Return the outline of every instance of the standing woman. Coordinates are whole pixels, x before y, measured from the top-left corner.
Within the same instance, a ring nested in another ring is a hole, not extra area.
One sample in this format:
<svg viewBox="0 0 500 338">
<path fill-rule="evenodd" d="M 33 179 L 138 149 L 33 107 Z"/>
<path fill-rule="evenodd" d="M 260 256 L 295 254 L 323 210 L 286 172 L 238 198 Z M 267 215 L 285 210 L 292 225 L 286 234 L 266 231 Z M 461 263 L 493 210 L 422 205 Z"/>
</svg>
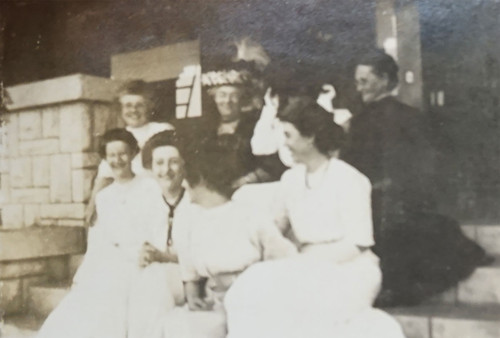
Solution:
<svg viewBox="0 0 500 338">
<path fill-rule="evenodd" d="M 287 145 L 297 165 L 283 174 L 280 184 L 280 195 L 275 216 L 277 226 L 293 238 L 300 253 L 297 257 L 279 261 L 261 263 L 249 268 L 234 284 L 227 294 L 225 303 L 228 315 L 228 330 L 230 338 L 256 337 L 403 337 L 401 330 L 395 321 L 386 314 L 371 307 L 381 285 L 381 274 L 377 258 L 370 249 L 374 245 L 370 201 L 371 184 L 366 177 L 346 163 L 329 155 L 340 146 L 343 134 L 341 128 L 332 121 L 332 117 L 309 97 L 289 98 L 287 105 L 278 113 L 283 125 Z M 365 333 L 362 328 L 370 328 Z"/>
<path fill-rule="evenodd" d="M 156 122 L 150 121 L 153 107 L 153 100 L 152 93 L 145 82 L 141 80 L 131 80 L 124 83 L 120 89 L 117 98 L 121 111 L 121 118 L 125 125 L 125 129 L 131 133 L 137 141 L 140 150 L 149 138 L 158 133 L 165 130 L 173 130 L 174 128 L 171 124 L 163 122 Z M 90 226 L 95 216 L 95 195 L 102 189 L 113 182 L 114 174 L 107 161 L 101 161 L 98 170 L 91 196 L 86 212 L 86 221 Z M 134 158 L 132 164 L 132 169 L 135 174 L 141 174 L 144 170 L 141 161 L 141 157 L 138 153 Z"/>
</svg>

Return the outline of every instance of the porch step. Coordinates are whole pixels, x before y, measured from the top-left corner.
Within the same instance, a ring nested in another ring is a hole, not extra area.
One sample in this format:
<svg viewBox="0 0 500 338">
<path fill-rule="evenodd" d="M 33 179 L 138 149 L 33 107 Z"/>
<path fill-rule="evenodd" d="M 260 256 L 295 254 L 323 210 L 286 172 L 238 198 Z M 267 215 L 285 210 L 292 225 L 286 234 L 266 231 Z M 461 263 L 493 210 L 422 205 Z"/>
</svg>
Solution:
<svg viewBox="0 0 500 338">
<path fill-rule="evenodd" d="M 457 303 L 480 304 L 487 304 L 492 303 L 500 305 L 500 256 L 496 256 L 494 261 L 491 265 L 477 268 L 471 276 L 466 280 L 460 283 L 459 284 L 457 290 Z"/>
<path fill-rule="evenodd" d="M 1 326 L 0 331 L 0 337 L 5 338 L 33 338 L 43 323 L 43 319 L 40 318 L 33 314 L 22 315 L 10 316 L 5 319 L 5 323 Z"/>
<path fill-rule="evenodd" d="M 500 224 L 465 224 L 461 226 L 464 233 L 467 236 L 483 247 L 490 255 L 496 255 L 500 256 Z"/>
<path fill-rule="evenodd" d="M 487 304 L 496 304 L 500 305 L 500 256 L 496 256 L 494 262 L 488 266 L 478 267 L 469 278 L 459 283 L 457 287 L 448 290 L 443 293 L 432 298 L 426 301 L 425 304 L 429 305 L 442 304 L 457 305 L 455 304 L 470 304 L 474 305 Z"/>
<path fill-rule="evenodd" d="M 35 286 L 30 286 L 29 297 L 29 307 L 32 312 L 36 315 L 42 318 L 46 318 L 57 306 L 61 301 L 68 293 L 70 289 L 71 283 L 70 281 L 62 281 L 64 282 L 51 283 L 47 283 Z"/>
<path fill-rule="evenodd" d="M 396 318 L 402 326 L 407 338 L 496 338 L 500 337 L 500 305 L 495 304 L 491 305 L 426 305 L 408 308 L 400 308 L 388 309 L 387 311 Z"/>
</svg>

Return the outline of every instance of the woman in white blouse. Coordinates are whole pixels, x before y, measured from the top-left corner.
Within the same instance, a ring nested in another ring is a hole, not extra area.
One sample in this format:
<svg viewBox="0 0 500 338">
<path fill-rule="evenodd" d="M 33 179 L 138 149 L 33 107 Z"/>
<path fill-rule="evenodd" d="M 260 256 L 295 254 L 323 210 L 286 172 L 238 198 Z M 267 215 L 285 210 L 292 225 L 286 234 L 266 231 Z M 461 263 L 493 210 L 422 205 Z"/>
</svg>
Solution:
<svg viewBox="0 0 500 338">
<path fill-rule="evenodd" d="M 283 127 L 286 143 L 297 165 L 286 172 L 281 179 L 279 196 L 275 216 L 277 226 L 293 238 L 300 253 L 296 258 L 259 264 L 249 268 L 233 285 L 226 297 L 225 304 L 228 315 L 228 329 L 230 338 L 253 337 L 403 337 L 399 325 L 388 315 L 371 307 L 381 285 L 382 278 L 377 257 L 369 248 L 374 245 L 370 202 L 371 186 L 369 180 L 362 174 L 346 163 L 330 156 L 340 145 L 343 136 L 342 129 L 333 122 L 331 116 L 312 100 L 306 97 L 298 97 L 289 101 L 279 114 Z"/>
<path fill-rule="evenodd" d="M 158 122 L 150 121 L 153 104 L 152 92 L 148 87 L 147 83 L 141 80 L 131 80 L 124 83 L 120 89 L 117 98 L 121 111 L 120 117 L 125 125 L 125 129 L 131 133 L 137 141 L 140 150 L 142 149 L 148 139 L 154 135 L 162 131 L 174 129 L 173 125 L 165 122 Z M 95 217 L 95 197 L 98 192 L 113 182 L 114 178 L 114 173 L 107 161 L 103 160 L 99 165 L 92 192 L 91 197 L 86 210 L 86 222 L 91 226 Z M 142 174 L 144 171 L 141 161 L 140 152 L 132 159 L 132 171 L 136 174 Z"/>
<path fill-rule="evenodd" d="M 165 319 L 164 337 L 175 338 L 222 338 L 226 336 L 225 314 L 223 300 L 226 292 L 237 277 L 249 266 L 260 261 L 286 257 L 297 253 L 295 246 L 283 236 L 270 220 L 256 213 L 249 206 L 230 199 L 233 191 L 232 183 L 238 174 L 237 163 L 237 151 L 229 147 L 213 144 L 206 144 L 192 152 L 192 156 L 186 157 L 186 177 L 189 195 L 194 205 L 188 213 L 181 214 L 176 225 L 183 233 L 178 237 L 179 259 L 182 278 L 184 282 L 187 302 L 187 307 L 174 309 Z"/>
<path fill-rule="evenodd" d="M 177 304 L 185 303 L 175 247 L 178 229 L 173 228 L 174 218 L 189 205 L 183 192 L 182 183 L 184 177 L 183 162 L 171 136 L 163 134 L 155 136 L 146 151 L 150 156 L 145 166 L 151 167 L 157 181 L 150 177 L 135 175 L 132 170 L 132 160 L 139 150 L 137 142 L 132 134 L 124 129 L 112 129 L 103 136 L 100 154 L 108 162 L 115 176 L 114 182 L 97 194 L 96 203 L 98 215 L 96 225 L 89 229 L 88 248 L 83 261 L 74 278 L 71 290 L 47 319 L 38 334 L 38 338 L 116 338 L 155 337 L 161 335 L 161 318 Z"/>
</svg>

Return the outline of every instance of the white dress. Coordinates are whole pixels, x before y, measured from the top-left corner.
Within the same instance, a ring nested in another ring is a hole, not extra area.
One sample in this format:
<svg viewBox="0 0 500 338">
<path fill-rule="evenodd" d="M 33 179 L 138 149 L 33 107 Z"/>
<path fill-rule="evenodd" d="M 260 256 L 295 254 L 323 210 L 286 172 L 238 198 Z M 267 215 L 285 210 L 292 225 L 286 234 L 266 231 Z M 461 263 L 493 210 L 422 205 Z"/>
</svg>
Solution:
<svg viewBox="0 0 500 338">
<path fill-rule="evenodd" d="M 166 247 L 166 238 L 168 209 L 161 196 L 161 191 L 156 182 L 150 178 L 137 176 L 125 184 L 115 182 L 98 193 L 96 200 L 98 218 L 96 224 L 89 231 L 88 248 L 83 261 L 75 276 L 71 291 L 47 319 L 40 331 L 38 337 L 49 338 L 64 338 L 68 337 L 83 338 L 124 338 L 143 337 L 161 330 L 161 318 L 177 304 L 182 304 L 184 298 L 178 265 L 169 263 L 165 264 L 154 263 L 144 268 L 139 267 L 139 251 L 145 241 L 163 251 Z M 178 205 L 179 211 L 188 207 L 188 203 L 183 201 Z M 175 230 L 172 236 L 175 242 L 177 234 Z"/>
<path fill-rule="evenodd" d="M 156 134 L 163 131 L 169 130 L 173 130 L 174 128 L 171 124 L 167 123 L 153 122 L 149 122 L 144 125 L 140 127 L 133 127 L 127 126 L 125 129 L 133 134 L 138 143 L 139 148 L 142 149 L 147 140 Z M 112 170 L 107 161 L 102 160 L 98 167 L 97 177 L 102 178 L 113 178 L 113 174 Z M 134 158 L 132 162 L 132 169 L 134 173 L 139 174 L 145 173 L 142 164 L 141 154 L 139 152 Z"/>
<path fill-rule="evenodd" d="M 209 338 L 221 338 L 226 336 L 225 314 L 222 302 L 226 291 L 241 272 L 251 265 L 262 260 L 283 258 L 297 253 L 295 246 L 288 240 L 282 236 L 278 229 L 270 222 L 253 213 L 247 206 L 234 202 L 229 202 L 221 206 L 211 209 L 205 209 L 198 207 L 191 209 L 189 215 L 179 221 L 180 227 L 186 231 L 181 238 L 183 242 L 179 247 L 179 259 L 183 281 L 197 281 L 203 278 L 207 278 L 211 301 L 215 302 L 213 310 L 208 312 L 190 311 L 186 307 L 174 309 L 165 319 L 165 326 L 164 337 L 173 338 L 177 337 L 188 338 L 200 337 Z"/>
<path fill-rule="evenodd" d="M 372 228 L 370 195 L 372 186 L 367 178 L 345 162 L 331 158 L 317 186 L 311 189 L 306 185 L 306 168 L 300 164 L 284 173 L 279 186 L 276 220 L 279 225 L 289 224 L 294 238 L 301 253 L 294 258 L 257 264 L 246 270 L 235 282 L 227 294 L 224 302 L 227 312 L 228 338 L 261 337 L 285 337 L 289 338 L 300 337 L 385 337 L 404 337 L 398 324 L 388 315 L 371 307 L 381 285 L 381 274 L 377 257 L 368 249 L 351 261 L 339 262 L 335 253 L 339 243 L 367 248 L 374 244 Z M 363 331 L 364 325 L 372 329 Z"/>
</svg>

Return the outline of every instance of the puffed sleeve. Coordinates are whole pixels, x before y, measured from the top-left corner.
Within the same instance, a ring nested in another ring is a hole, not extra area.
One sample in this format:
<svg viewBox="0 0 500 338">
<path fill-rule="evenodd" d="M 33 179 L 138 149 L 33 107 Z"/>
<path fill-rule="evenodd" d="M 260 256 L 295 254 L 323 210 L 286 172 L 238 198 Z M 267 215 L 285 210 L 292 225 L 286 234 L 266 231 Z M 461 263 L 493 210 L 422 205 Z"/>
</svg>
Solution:
<svg viewBox="0 0 500 338">
<path fill-rule="evenodd" d="M 353 169 L 348 172 L 339 182 L 341 182 L 341 187 L 338 192 L 342 195 L 336 200 L 342 205 L 337 209 L 341 212 L 340 217 L 346 233 L 346 239 L 350 240 L 356 245 L 364 247 L 370 247 L 374 245 L 371 200 L 371 184 L 367 177 Z"/>
</svg>

